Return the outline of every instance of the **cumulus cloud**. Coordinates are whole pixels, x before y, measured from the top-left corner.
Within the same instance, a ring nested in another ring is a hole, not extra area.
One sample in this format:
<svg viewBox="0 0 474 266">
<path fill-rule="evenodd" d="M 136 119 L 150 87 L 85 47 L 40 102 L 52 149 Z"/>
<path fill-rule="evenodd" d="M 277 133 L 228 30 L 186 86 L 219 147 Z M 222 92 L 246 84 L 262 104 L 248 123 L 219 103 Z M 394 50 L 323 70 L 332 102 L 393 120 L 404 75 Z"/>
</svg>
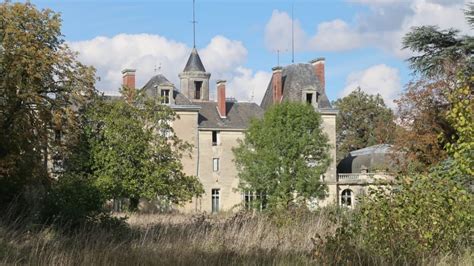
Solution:
<svg viewBox="0 0 474 266">
<path fill-rule="evenodd" d="M 345 51 L 365 47 L 376 47 L 389 52 L 401 58 L 405 58 L 409 55 L 408 51 L 402 51 L 401 39 L 412 27 L 424 25 L 435 25 L 441 28 L 457 28 L 463 33 L 472 33 L 472 30 L 466 22 L 462 8 L 471 0 L 409 0 L 405 1 L 393 0 L 347 0 L 350 2 L 368 7 L 368 11 L 360 12 L 355 16 L 353 21 L 349 22 L 338 19 L 323 22 L 318 25 L 314 33 L 306 33 L 301 27 L 299 22 L 295 19 L 295 41 L 296 49 L 310 51 Z M 291 19 L 287 13 L 275 9 L 265 28 L 265 42 L 268 49 L 275 50 L 275 47 L 283 47 L 291 41 Z"/>
<path fill-rule="evenodd" d="M 270 72 L 260 71 L 255 72 L 250 69 L 242 67 L 238 67 L 235 72 L 233 79 L 229 82 L 228 87 L 228 92 L 229 96 L 244 100 L 256 102 L 258 104 L 260 104 L 272 75 Z"/>
<path fill-rule="evenodd" d="M 191 48 L 182 43 L 177 42 L 158 35 L 144 34 L 121 34 L 111 37 L 99 37 L 89 40 L 69 43 L 70 47 L 79 53 L 79 60 L 85 64 L 94 66 L 100 79 L 95 86 L 107 94 L 118 95 L 118 89 L 121 85 L 121 70 L 128 68 L 137 69 L 137 86 L 142 87 L 157 71 L 164 75 L 179 88 L 179 81 L 178 74 L 183 70 L 191 50 Z M 242 42 L 229 39 L 223 36 L 215 36 L 199 53 L 207 71 L 212 73 L 210 88 L 212 93 L 215 89 L 215 79 L 227 79 L 229 83 L 229 95 L 236 97 L 240 100 L 250 100 L 250 89 L 255 91 L 254 99 L 257 103 L 261 99 L 259 91 L 265 87 L 269 79 L 268 73 L 262 72 L 254 72 L 241 66 L 246 62 L 248 52 Z"/>
<path fill-rule="evenodd" d="M 345 96 L 349 94 L 354 90 L 359 87 L 364 91 L 370 94 L 380 94 L 383 98 L 388 107 L 395 107 L 393 100 L 398 97 L 402 89 L 399 72 L 398 69 L 383 64 L 379 64 L 370 67 L 364 70 L 351 73 L 347 78 L 345 87 L 340 96 Z"/>
<path fill-rule="evenodd" d="M 292 20 L 290 16 L 286 13 L 278 10 L 274 10 L 270 19 L 265 27 L 265 33 L 264 37 L 267 48 L 273 51 L 281 50 L 280 51 L 290 50 L 292 45 Z M 295 50 L 299 51 L 301 50 L 305 50 L 308 37 L 302 28 L 299 20 L 295 19 L 294 21 L 293 28 L 294 28 Z"/>
</svg>

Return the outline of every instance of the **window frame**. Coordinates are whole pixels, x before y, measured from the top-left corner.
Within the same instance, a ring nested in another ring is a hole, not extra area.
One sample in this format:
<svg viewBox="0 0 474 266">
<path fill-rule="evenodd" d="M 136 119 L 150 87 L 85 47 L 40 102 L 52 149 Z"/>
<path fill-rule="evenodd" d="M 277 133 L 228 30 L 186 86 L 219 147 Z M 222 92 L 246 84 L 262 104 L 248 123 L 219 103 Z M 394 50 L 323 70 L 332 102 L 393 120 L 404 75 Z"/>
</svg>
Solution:
<svg viewBox="0 0 474 266">
<path fill-rule="evenodd" d="M 213 158 L 213 162 L 212 160 L 213 166 L 213 172 L 218 172 L 220 169 L 220 159 L 218 158 Z"/>
<path fill-rule="evenodd" d="M 220 208 L 220 188 L 214 188 L 212 189 L 211 190 L 211 207 L 212 213 L 218 213 Z"/>
<path fill-rule="evenodd" d="M 194 99 L 201 99 L 202 97 L 202 93 L 203 81 L 194 81 L 194 86 L 195 92 Z"/>
<path fill-rule="evenodd" d="M 160 91 L 161 103 L 164 104 L 169 104 L 171 103 L 170 98 L 170 91 L 172 90 L 166 89 L 161 89 Z M 167 91 L 167 96 L 166 94 Z"/>
<path fill-rule="evenodd" d="M 353 194 L 354 194 L 352 190 L 348 188 L 343 190 L 342 189 L 341 196 L 341 206 L 348 207 L 348 208 L 352 208 L 353 204 Z"/>
</svg>

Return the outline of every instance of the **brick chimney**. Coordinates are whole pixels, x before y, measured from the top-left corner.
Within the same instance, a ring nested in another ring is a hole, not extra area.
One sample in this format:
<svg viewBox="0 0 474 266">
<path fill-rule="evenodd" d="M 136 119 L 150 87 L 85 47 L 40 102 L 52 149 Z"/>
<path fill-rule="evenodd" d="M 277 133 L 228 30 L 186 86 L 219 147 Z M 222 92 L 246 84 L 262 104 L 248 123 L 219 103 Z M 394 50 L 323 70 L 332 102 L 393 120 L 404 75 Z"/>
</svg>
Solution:
<svg viewBox="0 0 474 266">
<path fill-rule="evenodd" d="M 282 67 L 278 66 L 273 68 L 272 69 L 273 73 L 272 78 L 272 83 L 273 99 L 273 103 L 280 103 L 282 99 L 282 89 L 283 91 L 282 84 Z"/>
<path fill-rule="evenodd" d="M 221 118 L 226 118 L 226 93 L 225 95 L 226 87 L 226 81 L 224 80 L 218 80 L 217 83 L 217 106 L 218 112 Z"/>
<path fill-rule="evenodd" d="M 322 93 L 325 93 L 325 58 L 318 58 L 311 61 L 310 62 L 312 65 L 314 69 L 315 74 L 320 82 L 322 87 Z"/>
<path fill-rule="evenodd" d="M 122 72 L 123 81 L 122 85 L 127 87 L 130 88 L 135 89 L 135 74 L 136 70 L 134 69 L 124 69 Z"/>
</svg>

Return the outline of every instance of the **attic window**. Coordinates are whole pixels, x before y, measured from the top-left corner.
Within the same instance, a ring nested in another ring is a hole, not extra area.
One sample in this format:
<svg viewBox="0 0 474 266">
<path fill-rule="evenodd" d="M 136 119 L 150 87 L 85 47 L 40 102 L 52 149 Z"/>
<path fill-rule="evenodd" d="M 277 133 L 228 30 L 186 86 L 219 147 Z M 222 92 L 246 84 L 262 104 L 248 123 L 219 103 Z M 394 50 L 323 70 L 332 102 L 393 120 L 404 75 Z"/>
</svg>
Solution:
<svg viewBox="0 0 474 266">
<path fill-rule="evenodd" d="M 313 93 L 306 93 L 306 103 L 311 104 L 312 104 L 313 98 Z"/>
<path fill-rule="evenodd" d="M 170 94 L 170 90 L 164 89 L 162 89 L 161 92 L 161 103 L 164 104 L 169 104 L 170 102 L 170 97 L 169 99 Z"/>
<path fill-rule="evenodd" d="M 201 93 L 202 83 L 204 82 L 200 81 L 194 81 L 195 89 L 195 99 L 201 99 Z"/>
</svg>

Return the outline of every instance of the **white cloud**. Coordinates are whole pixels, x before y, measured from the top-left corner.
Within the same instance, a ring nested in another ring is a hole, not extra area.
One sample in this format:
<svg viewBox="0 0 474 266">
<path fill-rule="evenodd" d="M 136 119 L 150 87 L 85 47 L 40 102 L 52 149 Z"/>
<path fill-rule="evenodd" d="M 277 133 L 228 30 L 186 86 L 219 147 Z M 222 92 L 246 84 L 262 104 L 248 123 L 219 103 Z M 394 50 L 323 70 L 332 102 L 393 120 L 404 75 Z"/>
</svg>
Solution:
<svg viewBox="0 0 474 266">
<path fill-rule="evenodd" d="M 278 50 L 283 51 L 287 51 L 291 50 L 292 42 L 292 20 L 290 16 L 285 12 L 277 10 L 273 10 L 272 15 L 265 27 L 265 35 L 264 35 L 266 47 L 272 51 L 276 51 Z M 294 30 L 294 40 L 295 50 L 299 50 L 298 51 L 306 49 L 307 42 L 308 38 L 302 28 L 299 20 L 295 19 L 293 26 Z"/>
<path fill-rule="evenodd" d="M 409 55 L 409 51 L 402 51 L 401 39 L 413 26 L 434 25 L 443 29 L 450 28 L 460 29 L 462 33 L 472 33 L 473 31 L 466 22 L 463 11 L 466 5 L 471 0 L 407 0 L 403 1 L 395 0 L 347 0 L 354 3 L 367 6 L 369 11 L 357 13 L 352 23 L 337 19 L 323 22 L 317 25 L 315 33 L 306 33 L 301 27 L 299 22 L 295 19 L 295 43 L 298 50 L 321 51 L 344 51 L 364 47 L 377 47 L 393 54 L 401 58 L 405 58 Z M 291 17 L 286 13 L 275 9 L 265 28 L 265 42 L 268 49 L 273 50 L 279 47 L 287 47 L 291 40 Z"/>
<path fill-rule="evenodd" d="M 322 23 L 318 25 L 317 34 L 311 39 L 309 44 L 311 48 L 315 50 L 334 51 L 339 51 L 348 50 L 360 47 L 364 41 L 362 37 L 351 29 L 347 23 L 339 19 Z"/>
<path fill-rule="evenodd" d="M 251 70 L 247 68 L 242 67 L 238 67 L 235 72 L 234 78 L 229 82 L 227 91 L 229 96 L 248 101 L 252 100 L 259 105 L 265 93 L 268 84 L 272 76 L 271 72 L 259 71 L 255 73 Z"/>
<path fill-rule="evenodd" d="M 144 34 L 120 34 L 112 37 L 97 37 L 91 40 L 69 43 L 70 47 L 79 53 L 79 59 L 82 63 L 94 66 L 100 79 L 96 85 L 99 90 L 109 94 L 118 94 L 118 89 L 121 84 L 121 70 L 128 68 L 137 68 L 137 86 L 142 87 L 155 73 L 155 68 L 161 67 L 159 71 L 179 88 L 178 74 L 182 71 L 190 54 L 191 48 L 182 43 L 177 42 L 158 35 Z M 250 88 L 255 91 L 254 101 L 260 102 L 260 91 L 265 89 L 270 77 L 266 72 L 254 72 L 241 66 L 246 62 L 248 52 L 242 42 L 228 39 L 223 36 L 215 36 L 208 45 L 199 51 L 200 56 L 207 71 L 212 73 L 210 87 L 212 96 L 215 89 L 215 79 L 227 79 L 229 83 L 229 95 L 235 97 L 239 100 L 250 100 Z"/>
<path fill-rule="evenodd" d="M 373 95 L 380 94 L 388 106 L 393 108 L 395 105 L 392 101 L 397 98 L 402 90 L 402 87 L 398 69 L 390 67 L 384 64 L 378 64 L 370 67 L 362 71 L 354 72 L 350 74 L 347 78 L 345 87 L 340 96 L 345 96 L 349 94 L 358 87 L 363 91 Z"/>
</svg>

